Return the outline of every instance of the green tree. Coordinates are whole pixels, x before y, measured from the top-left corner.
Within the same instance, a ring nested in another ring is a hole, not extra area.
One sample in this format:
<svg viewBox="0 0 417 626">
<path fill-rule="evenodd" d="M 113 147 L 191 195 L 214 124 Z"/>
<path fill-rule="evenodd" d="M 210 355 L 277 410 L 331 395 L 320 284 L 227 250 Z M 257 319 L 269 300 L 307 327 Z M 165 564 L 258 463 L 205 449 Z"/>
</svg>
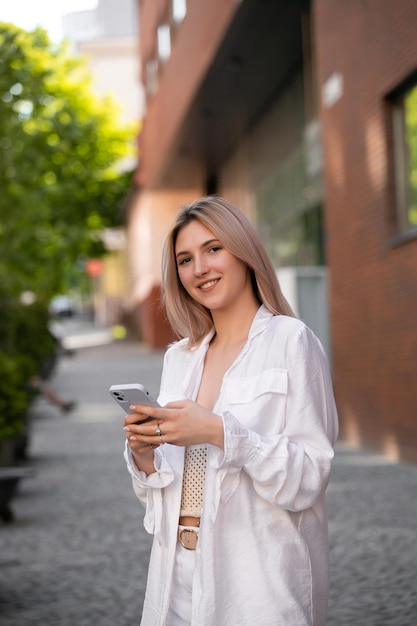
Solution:
<svg viewBox="0 0 417 626">
<path fill-rule="evenodd" d="M 31 290 L 45 300 L 61 288 L 62 280 L 80 256 L 96 256 L 102 254 L 103 248 L 98 234 L 100 230 L 120 223 L 121 206 L 131 183 L 131 173 L 120 175 L 117 164 L 132 151 L 132 138 L 136 129 L 120 125 L 118 108 L 111 99 L 94 96 L 84 60 L 70 55 L 66 44 L 53 45 L 42 28 L 30 33 L 10 24 L 0 23 L 0 295 L 17 296 L 22 290 Z"/>
</svg>

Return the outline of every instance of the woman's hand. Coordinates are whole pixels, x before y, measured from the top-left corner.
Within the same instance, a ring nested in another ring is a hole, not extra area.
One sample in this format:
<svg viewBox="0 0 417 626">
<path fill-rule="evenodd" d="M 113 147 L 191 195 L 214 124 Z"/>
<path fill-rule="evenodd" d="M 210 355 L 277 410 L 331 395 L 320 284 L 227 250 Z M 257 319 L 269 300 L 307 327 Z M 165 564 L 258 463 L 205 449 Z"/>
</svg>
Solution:
<svg viewBox="0 0 417 626">
<path fill-rule="evenodd" d="M 155 434 L 155 422 L 146 414 L 138 410 L 134 407 L 129 407 L 133 412 L 125 417 L 124 426 L 125 435 L 132 450 L 132 452 L 139 453 L 144 455 L 151 452 L 151 456 L 153 457 L 153 449 L 162 444 L 159 440 L 149 440 L 149 442 L 145 441 L 138 437 L 139 431 L 135 426 L 140 426 L 143 431 Z M 145 431 L 145 427 L 150 422 L 152 426 Z"/>
<path fill-rule="evenodd" d="M 124 431 L 136 465 L 139 470 L 143 471 L 148 475 L 155 472 L 155 467 L 153 462 L 154 458 L 154 448 L 161 444 L 154 442 L 149 444 L 139 440 L 133 429 L 134 425 L 142 424 L 150 419 L 146 414 L 136 412 L 126 416 L 124 423 Z"/>
<path fill-rule="evenodd" d="M 207 443 L 213 444 L 222 449 L 224 445 L 223 423 L 221 417 L 215 414 L 195 402 L 188 400 L 183 400 L 169 403 L 163 408 L 138 405 L 130 407 L 133 412 L 125 418 L 125 432 L 132 451 L 137 454 L 153 454 L 153 449 L 164 443 L 183 446 Z M 143 421 L 150 416 L 151 421 Z"/>
</svg>

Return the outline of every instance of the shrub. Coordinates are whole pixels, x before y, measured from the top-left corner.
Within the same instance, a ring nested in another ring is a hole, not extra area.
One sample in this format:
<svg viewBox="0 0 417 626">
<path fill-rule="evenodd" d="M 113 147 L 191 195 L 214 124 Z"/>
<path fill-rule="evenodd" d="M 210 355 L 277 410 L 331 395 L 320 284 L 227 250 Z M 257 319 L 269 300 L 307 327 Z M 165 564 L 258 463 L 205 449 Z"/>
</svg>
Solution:
<svg viewBox="0 0 417 626">
<path fill-rule="evenodd" d="M 24 425 L 28 407 L 33 396 L 28 388 L 28 382 L 31 377 L 37 374 L 44 376 L 49 373 L 50 363 L 56 352 L 56 341 L 48 329 L 48 310 L 45 304 L 36 302 L 29 306 L 24 306 L 10 298 L 3 298 L 0 302 L 0 440 L 16 437 L 21 431 Z"/>
<path fill-rule="evenodd" d="M 23 428 L 25 423 L 25 419 L 29 402 L 29 395 L 27 391 L 25 377 L 21 374 L 25 369 L 22 365 L 22 359 L 16 356 L 13 357 L 8 355 L 0 354 L 0 439 L 12 439 L 19 435 Z"/>
</svg>

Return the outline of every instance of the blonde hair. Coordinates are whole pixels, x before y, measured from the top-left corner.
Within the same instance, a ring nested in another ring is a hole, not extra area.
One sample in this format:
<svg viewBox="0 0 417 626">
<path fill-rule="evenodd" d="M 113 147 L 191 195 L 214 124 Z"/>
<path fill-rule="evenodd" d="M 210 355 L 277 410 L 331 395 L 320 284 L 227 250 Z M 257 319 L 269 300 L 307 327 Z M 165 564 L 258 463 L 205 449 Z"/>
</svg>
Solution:
<svg viewBox="0 0 417 626">
<path fill-rule="evenodd" d="M 191 346 L 198 344 L 214 325 L 210 310 L 193 300 L 181 283 L 178 273 L 175 252 L 177 236 L 181 229 L 193 220 L 198 221 L 212 232 L 225 248 L 229 250 L 234 256 L 246 264 L 250 272 L 254 293 L 260 304 L 264 305 L 274 315 L 282 315 L 295 316 L 281 291 L 275 271 L 255 229 L 243 212 L 225 199 L 217 196 L 207 196 L 196 200 L 180 209 L 165 241 L 163 250 L 162 271 L 163 280 L 162 291 L 168 319 L 174 332 L 181 338 L 189 337 Z"/>
</svg>

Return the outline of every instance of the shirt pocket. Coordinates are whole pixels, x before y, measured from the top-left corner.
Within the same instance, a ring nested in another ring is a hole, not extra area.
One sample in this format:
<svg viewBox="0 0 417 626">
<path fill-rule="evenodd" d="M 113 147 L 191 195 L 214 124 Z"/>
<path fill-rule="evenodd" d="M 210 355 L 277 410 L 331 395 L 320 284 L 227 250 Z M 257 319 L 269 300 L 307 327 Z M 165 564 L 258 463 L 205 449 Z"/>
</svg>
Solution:
<svg viewBox="0 0 417 626">
<path fill-rule="evenodd" d="M 266 436 L 281 432 L 284 426 L 285 412 L 288 384 L 288 370 L 277 368 L 270 368 L 254 376 L 230 379 L 226 382 L 224 394 L 225 402 L 231 413 L 246 427 L 256 430 L 260 434 Z"/>
</svg>

